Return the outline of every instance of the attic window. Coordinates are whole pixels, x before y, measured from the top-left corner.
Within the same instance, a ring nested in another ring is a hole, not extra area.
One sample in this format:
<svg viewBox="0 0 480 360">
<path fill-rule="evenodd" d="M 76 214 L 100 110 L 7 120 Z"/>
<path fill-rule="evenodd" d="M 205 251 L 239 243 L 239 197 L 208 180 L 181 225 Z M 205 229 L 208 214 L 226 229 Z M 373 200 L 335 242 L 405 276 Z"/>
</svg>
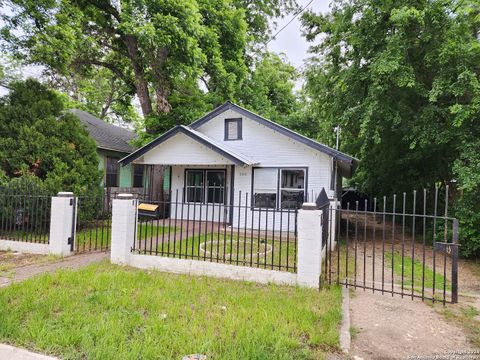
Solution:
<svg viewBox="0 0 480 360">
<path fill-rule="evenodd" d="M 237 118 L 233 119 L 225 119 L 225 140 L 231 141 L 232 140 L 242 140 L 242 119 L 240 118 Z"/>
</svg>

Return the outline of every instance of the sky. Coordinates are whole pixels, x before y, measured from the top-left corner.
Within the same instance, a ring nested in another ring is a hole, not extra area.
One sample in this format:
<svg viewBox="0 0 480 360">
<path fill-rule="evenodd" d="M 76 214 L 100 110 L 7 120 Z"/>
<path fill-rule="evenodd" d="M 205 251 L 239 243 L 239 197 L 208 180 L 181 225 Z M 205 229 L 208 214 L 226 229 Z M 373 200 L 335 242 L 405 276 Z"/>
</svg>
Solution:
<svg viewBox="0 0 480 360">
<path fill-rule="evenodd" d="M 268 50 L 280 53 L 284 53 L 288 59 L 297 69 L 301 69 L 304 64 L 304 62 L 309 56 L 308 51 L 309 45 L 301 34 L 300 14 L 273 40 L 268 45 Z M 313 0 L 312 4 L 307 7 L 305 11 L 310 10 L 314 11 L 316 13 L 325 13 L 329 11 L 330 0 Z M 282 19 L 277 20 L 278 24 L 277 29 L 281 29 L 294 15 L 289 15 Z M 310 0 L 297 0 L 298 4 L 302 8 L 309 3 Z M 273 31 L 274 34 L 277 31 Z"/>
</svg>

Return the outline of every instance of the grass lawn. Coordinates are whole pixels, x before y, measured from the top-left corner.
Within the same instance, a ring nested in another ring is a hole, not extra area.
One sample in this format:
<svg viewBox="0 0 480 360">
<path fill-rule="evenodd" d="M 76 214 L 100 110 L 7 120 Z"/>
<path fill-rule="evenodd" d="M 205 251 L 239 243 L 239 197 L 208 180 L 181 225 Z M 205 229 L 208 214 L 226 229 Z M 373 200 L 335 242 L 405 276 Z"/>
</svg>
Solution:
<svg viewBox="0 0 480 360">
<path fill-rule="evenodd" d="M 210 259 L 215 262 L 218 256 L 219 262 L 226 262 L 241 265 L 247 265 L 258 266 L 262 268 L 287 270 L 287 264 L 290 271 L 293 271 L 296 259 L 295 240 L 294 236 L 289 237 L 289 242 L 287 243 L 286 235 L 283 236 L 281 243 L 278 236 L 275 240 L 262 238 L 258 239 L 258 235 L 244 237 L 234 233 L 233 236 L 228 230 L 227 233 L 221 232 L 208 233 L 204 233 L 186 238 L 182 238 L 181 244 L 178 235 L 174 245 L 172 240 L 169 244 L 158 245 L 157 250 L 160 253 L 164 252 L 175 256 L 180 255 L 183 257 L 198 257 Z"/>
<path fill-rule="evenodd" d="M 433 284 L 434 272 L 426 263 L 425 268 L 425 273 L 423 274 L 423 266 L 422 261 L 416 259 L 414 260 L 410 257 L 405 255 L 403 263 L 403 271 L 404 289 L 411 289 L 412 285 L 412 263 L 414 268 L 413 274 L 414 284 L 414 290 L 421 292 L 423 275 L 424 276 L 425 286 L 426 289 L 433 289 Z M 402 258 L 400 252 L 395 252 L 393 258 L 393 266 L 394 274 L 398 277 L 394 280 L 397 284 L 401 284 L 402 270 Z M 445 279 L 443 275 L 437 272 L 435 274 L 435 288 L 437 293 L 441 293 L 443 290 Z M 385 252 L 385 263 L 386 267 L 392 268 L 392 252 Z M 447 279 L 446 286 L 446 290 L 451 292 L 451 283 Z"/>
<path fill-rule="evenodd" d="M 107 248 L 111 242 L 111 221 L 100 221 L 98 222 L 93 222 L 90 227 L 76 232 L 76 244 L 75 246 L 81 249 L 84 248 Z M 157 225 L 150 223 L 139 223 L 137 226 L 137 236 L 141 236 L 141 239 L 146 239 L 156 235 L 158 231 L 161 234 L 163 230 L 167 234 L 170 228 L 171 234 L 179 229 L 172 227 Z"/>
<path fill-rule="evenodd" d="M 183 355 L 196 353 L 208 355 L 208 359 L 322 359 L 326 352 L 338 350 L 338 330 L 341 320 L 341 290 L 337 286 L 321 292 L 316 290 L 238 282 L 202 277 L 191 277 L 119 267 L 104 262 L 75 271 L 64 270 L 52 275 L 47 274 L 0 289 L 0 341 L 60 356 L 65 359 L 181 359 Z"/>
</svg>

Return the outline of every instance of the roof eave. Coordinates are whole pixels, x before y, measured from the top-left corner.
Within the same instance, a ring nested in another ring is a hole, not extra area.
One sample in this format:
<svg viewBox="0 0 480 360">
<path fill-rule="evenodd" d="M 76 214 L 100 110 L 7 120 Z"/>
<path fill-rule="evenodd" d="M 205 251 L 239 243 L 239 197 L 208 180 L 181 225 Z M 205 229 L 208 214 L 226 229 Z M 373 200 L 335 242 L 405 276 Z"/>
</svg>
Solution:
<svg viewBox="0 0 480 360">
<path fill-rule="evenodd" d="M 201 143 L 205 146 L 220 154 L 234 163 L 234 164 L 243 166 L 254 165 L 254 163 L 250 163 L 243 160 L 229 153 L 215 145 L 209 142 L 195 134 L 191 131 L 189 131 L 184 127 L 179 124 L 162 135 L 158 137 L 146 145 L 123 158 L 118 161 L 123 166 L 127 165 L 152 149 L 156 146 L 162 143 L 170 138 L 180 132 L 188 136 Z"/>
</svg>

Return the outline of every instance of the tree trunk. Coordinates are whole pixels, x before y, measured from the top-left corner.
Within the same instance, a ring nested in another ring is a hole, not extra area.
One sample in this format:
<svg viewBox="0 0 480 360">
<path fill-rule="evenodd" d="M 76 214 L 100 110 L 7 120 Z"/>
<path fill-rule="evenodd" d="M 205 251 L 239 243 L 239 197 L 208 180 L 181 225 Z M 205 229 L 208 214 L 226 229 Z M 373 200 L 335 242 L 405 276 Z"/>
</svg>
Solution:
<svg viewBox="0 0 480 360">
<path fill-rule="evenodd" d="M 124 35 L 124 41 L 127 48 L 129 57 L 134 71 L 136 92 L 139 99 L 143 115 L 145 117 L 151 114 L 153 110 L 148 87 L 148 84 L 145 79 L 143 67 L 140 65 L 138 57 L 138 46 L 137 41 L 135 37 L 131 35 Z"/>
<path fill-rule="evenodd" d="M 170 86 L 169 82 L 165 76 L 162 69 L 163 65 L 167 59 L 168 55 L 168 49 L 164 47 L 159 50 L 157 56 L 154 60 L 152 66 L 156 84 L 155 90 L 156 96 L 156 107 L 159 114 L 163 113 L 167 113 L 171 111 L 171 106 L 168 100 L 168 96 L 170 95 Z"/>
</svg>

